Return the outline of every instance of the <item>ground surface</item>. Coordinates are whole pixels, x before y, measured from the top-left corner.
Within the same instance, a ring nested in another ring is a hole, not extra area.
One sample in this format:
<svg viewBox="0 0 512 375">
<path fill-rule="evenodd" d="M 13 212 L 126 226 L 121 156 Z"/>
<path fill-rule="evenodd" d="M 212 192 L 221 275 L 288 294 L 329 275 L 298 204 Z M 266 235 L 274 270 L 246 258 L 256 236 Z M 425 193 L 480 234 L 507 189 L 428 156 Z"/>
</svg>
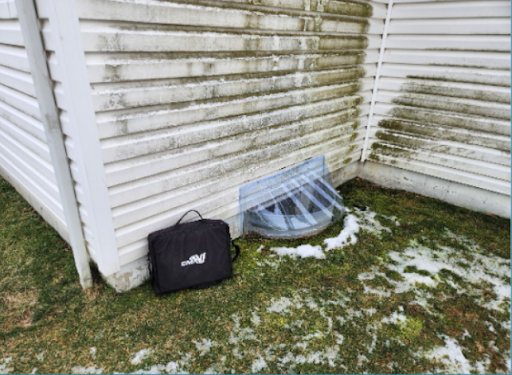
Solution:
<svg viewBox="0 0 512 375">
<path fill-rule="evenodd" d="M 469 211 L 413 194 L 381 188 L 361 180 L 352 180 L 340 189 L 350 211 L 347 216 L 313 239 L 289 242 L 247 238 L 238 240 L 244 253 L 235 266 L 235 277 L 209 289 L 185 291 L 156 298 L 147 284 L 128 293 L 118 294 L 97 277 L 94 288 L 84 292 L 80 289 L 70 249 L 59 237 L 6 182 L 0 180 L 0 373 L 107 372 L 226 372 L 319 373 L 510 372 L 510 221 Z M 275 255 L 296 252 L 295 247 L 310 243 L 298 251 L 318 256 L 305 258 Z"/>
</svg>

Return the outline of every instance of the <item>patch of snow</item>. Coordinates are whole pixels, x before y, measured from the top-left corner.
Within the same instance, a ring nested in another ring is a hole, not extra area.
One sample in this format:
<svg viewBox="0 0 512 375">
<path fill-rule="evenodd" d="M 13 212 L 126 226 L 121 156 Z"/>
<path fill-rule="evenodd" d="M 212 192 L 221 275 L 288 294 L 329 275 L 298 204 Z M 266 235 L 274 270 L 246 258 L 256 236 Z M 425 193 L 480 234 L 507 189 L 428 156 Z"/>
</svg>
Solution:
<svg viewBox="0 0 512 375">
<path fill-rule="evenodd" d="M 322 250 L 322 246 L 313 246 L 306 244 L 297 247 L 297 248 L 282 247 L 270 248 L 270 250 L 276 253 L 280 256 L 283 256 L 287 255 L 292 257 L 296 257 L 298 256 L 302 258 L 313 257 L 319 259 L 324 259 L 325 255 Z"/>
<path fill-rule="evenodd" d="M 391 293 L 382 289 L 377 289 L 369 287 L 365 285 L 364 286 L 364 293 L 367 294 L 374 294 L 378 295 L 382 297 L 390 297 L 391 295 Z"/>
<path fill-rule="evenodd" d="M 259 316 L 253 311 L 252 314 L 251 322 L 256 326 L 258 326 L 261 322 L 261 320 Z"/>
<path fill-rule="evenodd" d="M 295 347 L 301 348 L 301 349 L 305 350 L 309 344 L 306 342 L 297 342 L 295 345 Z"/>
<path fill-rule="evenodd" d="M 103 368 L 98 368 L 95 366 L 84 367 L 80 366 L 75 366 L 71 368 L 71 370 L 73 374 L 102 374 L 103 370 Z"/>
<path fill-rule="evenodd" d="M 364 363 L 369 361 L 369 359 L 364 355 L 359 354 L 357 358 L 358 361 L 357 366 L 359 367 Z"/>
<path fill-rule="evenodd" d="M 44 360 L 44 356 L 46 351 L 44 350 L 40 352 L 41 353 L 36 354 L 36 359 L 40 361 L 43 361 Z"/>
<path fill-rule="evenodd" d="M 30 374 L 36 374 L 37 373 L 37 369 L 38 368 L 34 367 Z"/>
<path fill-rule="evenodd" d="M 395 311 L 388 317 L 384 317 L 381 321 L 382 323 L 387 324 L 393 323 L 394 324 L 403 323 L 405 322 L 407 318 L 406 318 L 405 314 L 399 313 Z"/>
<path fill-rule="evenodd" d="M 286 313 L 290 312 L 290 307 L 302 308 L 302 304 L 296 296 L 293 301 L 290 299 L 286 297 L 281 297 L 278 301 L 273 298 L 271 300 L 271 306 L 266 308 L 268 312 L 274 312 L 279 313 L 283 312 Z"/>
<path fill-rule="evenodd" d="M 12 357 L 5 357 L 0 361 L 4 363 L 0 363 L 0 374 L 8 374 L 14 369 L 6 366 L 12 361 Z"/>
<path fill-rule="evenodd" d="M 475 370 L 480 374 L 485 374 L 489 372 L 485 369 L 487 369 L 491 362 L 487 354 L 486 357 L 485 361 L 477 361 L 475 364 Z M 510 367 L 508 372 L 509 374 L 510 372 Z"/>
<path fill-rule="evenodd" d="M 257 373 L 261 371 L 267 367 L 267 363 L 266 363 L 265 359 L 258 354 L 259 358 L 254 361 L 253 362 L 251 368 L 252 373 Z"/>
<path fill-rule="evenodd" d="M 256 248 L 256 252 L 261 252 L 264 247 L 264 245 L 260 245 L 258 248 L 257 250 Z"/>
<path fill-rule="evenodd" d="M 91 347 L 90 349 L 90 353 L 93 358 L 93 359 L 97 357 L 96 356 L 97 351 L 96 347 Z"/>
<path fill-rule="evenodd" d="M 249 340 L 254 340 L 257 338 L 254 334 L 254 330 L 250 328 L 246 327 L 247 328 L 241 328 L 239 315 L 238 317 L 236 314 L 233 318 L 235 325 L 230 333 L 230 337 L 229 342 L 232 344 L 237 344 L 242 341 Z"/>
<path fill-rule="evenodd" d="M 332 238 L 328 238 L 323 241 L 326 246 L 325 252 L 331 250 L 335 248 L 342 248 L 350 244 L 354 245 L 357 241 L 357 236 L 355 235 L 359 232 L 360 228 L 357 217 L 349 213 L 344 220 L 344 228 L 337 237 Z"/>
<path fill-rule="evenodd" d="M 217 344 L 216 342 L 208 339 L 204 339 L 201 341 L 197 341 L 193 340 L 192 342 L 195 344 L 200 356 L 203 356 L 210 351 L 212 347 L 216 346 Z"/>
<path fill-rule="evenodd" d="M 377 214 L 369 209 L 364 210 L 359 210 L 358 208 L 354 208 L 356 214 L 359 218 L 359 225 L 360 229 L 363 229 L 375 235 L 380 238 L 383 232 L 387 232 L 392 233 L 391 229 L 382 225 L 376 218 Z"/>
<path fill-rule="evenodd" d="M 445 342 L 445 346 L 437 348 L 433 350 L 429 353 L 427 355 L 428 358 L 437 360 L 444 364 L 446 368 L 438 370 L 444 372 L 469 374 L 473 368 L 468 360 L 464 355 L 461 348 L 457 342 L 457 341 L 447 336 L 442 335 Z"/>
<path fill-rule="evenodd" d="M 382 217 L 383 217 L 395 223 L 396 226 L 400 226 L 400 222 L 398 221 L 396 216 L 392 215 L 394 216 L 388 216 L 380 214 L 378 215 Z"/>
<path fill-rule="evenodd" d="M 129 362 L 133 365 L 135 365 L 139 364 L 153 352 L 152 350 L 147 349 L 143 349 L 136 353 L 133 359 Z"/>
<path fill-rule="evenodd" d="M 159 365 L 155 365 L 151 366 L 148 370 L 145 370 L 141 369 L 134 372 L 131 374 L 161 374 L 165 370 L 165 366 L 163 365 L 157 364 Z"/>
<path fill-rule="evenodd" d="M 314 334 L 310 334 L 303 337 L 301 338 L 304 340 L 308 341 L 314 338 L 320 338 L 324 336 L 324 334 L 320 332 L 315 332 Z"/>
</svg>

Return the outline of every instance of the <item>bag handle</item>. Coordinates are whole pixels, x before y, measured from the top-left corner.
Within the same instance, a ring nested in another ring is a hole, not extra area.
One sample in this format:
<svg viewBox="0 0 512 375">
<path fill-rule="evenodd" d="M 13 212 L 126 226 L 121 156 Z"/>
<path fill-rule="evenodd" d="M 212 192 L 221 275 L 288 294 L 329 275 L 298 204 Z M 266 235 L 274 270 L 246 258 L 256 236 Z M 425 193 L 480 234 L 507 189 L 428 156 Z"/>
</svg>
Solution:
<svg viewBox="0 0 512 375">
<path fill-rule="evenodd" d="M 236 253 L 234 257 L 232 258 L 232 262 L 233 262 L 237 259 L 240 254 L 240 248 L 236 243 L 235 245 L 234 240 L 231 240 L 231 244 L 235 247 Z"/>
<path fill-rule="evenodd" d="M 183 215 L 175 225 L 175 226 L 179 225 L 182 220 L 188 213 L 193 212 L 197 213 L 201 219 L 202 221 L 203 219 L 203 218 L 200 213 L 196 210 L 190 210 L 188 211 L 184 214 Z"/>
</svg>

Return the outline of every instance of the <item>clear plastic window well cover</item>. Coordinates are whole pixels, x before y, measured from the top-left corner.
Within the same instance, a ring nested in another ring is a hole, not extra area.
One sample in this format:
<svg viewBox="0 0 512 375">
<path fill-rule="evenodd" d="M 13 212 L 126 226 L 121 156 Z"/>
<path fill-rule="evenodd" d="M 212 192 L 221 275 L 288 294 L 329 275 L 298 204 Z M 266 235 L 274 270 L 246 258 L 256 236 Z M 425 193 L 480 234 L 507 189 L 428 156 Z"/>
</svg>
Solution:
<svg viewBox="0 0 512 375">
<path fill-rule="evenodd" d="M 323 230 L 332 222 L 344 215 L 345 211 L 342 198 L 333 187 L 328 170 L 325 164 L 325 156 L 319 156 L 295 167 L 283 171 L 277 174 L 244 186 L 240 188 L 240 213 L 242 233 L 252 233 L 271 238 L 286 238 L 290 239 L 313 235 Z"/>
</svg>

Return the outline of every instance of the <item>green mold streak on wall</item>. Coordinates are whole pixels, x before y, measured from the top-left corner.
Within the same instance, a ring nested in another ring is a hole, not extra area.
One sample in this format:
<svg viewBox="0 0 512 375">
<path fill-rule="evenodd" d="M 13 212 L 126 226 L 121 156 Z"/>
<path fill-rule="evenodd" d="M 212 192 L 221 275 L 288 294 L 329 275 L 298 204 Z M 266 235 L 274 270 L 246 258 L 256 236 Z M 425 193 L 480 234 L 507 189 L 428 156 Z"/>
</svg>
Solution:
<svg viewBox="0 0 512 375">
<path fill-rule="evenodd" d="M 493 122 L 493 118 L 499 121 L 510 119 L 510 111 L 493 107 L 493 103 L 510 104 L 510 92 L 503 92 L 498 89 L 494 91 L 488 90 L 454 87 L 458 83 L 473 83 L 479 85 L 495 86 L 502 87 L 506 85 L 500 77 L 494 78 L 473 73 L 465 78 L 461 77 L 452 80 L 449 74 L 434 76 L 406 76 L 411 80 L 401 85 L 400 90 L 403 94 L 391 101 L 399 106 L 393 108 L 389 114 L 392 118 L 380 120 L 377 126 L 387 131 L 377 131 L 376 136 L 377 140 L 372 145 L 369 158 L 376 161 L 382 161 L 381 155 L 409 161 L 416 154 L 415 150 L 428 149 L 429 145 L 425 138 L 446 140 L 460 143 L 485 147 L 505 152 L 510 153 L 510 142 L 481 137 L 475 137 L 472 131 L 484 131 L 492 134 L 505 135 L 501 127 Z M 467 99 L 477 101 L 478 105 L 461 102 L 457 99 Z M 441 153 L 447 152 L 449 148 L 438 147 L 433 151 Z M 404 133 L 416 138 L 398 136 L 393 132 Z M 390 147 L 389 143 L 408 148 L 407 149 Z"/>
</svg>

